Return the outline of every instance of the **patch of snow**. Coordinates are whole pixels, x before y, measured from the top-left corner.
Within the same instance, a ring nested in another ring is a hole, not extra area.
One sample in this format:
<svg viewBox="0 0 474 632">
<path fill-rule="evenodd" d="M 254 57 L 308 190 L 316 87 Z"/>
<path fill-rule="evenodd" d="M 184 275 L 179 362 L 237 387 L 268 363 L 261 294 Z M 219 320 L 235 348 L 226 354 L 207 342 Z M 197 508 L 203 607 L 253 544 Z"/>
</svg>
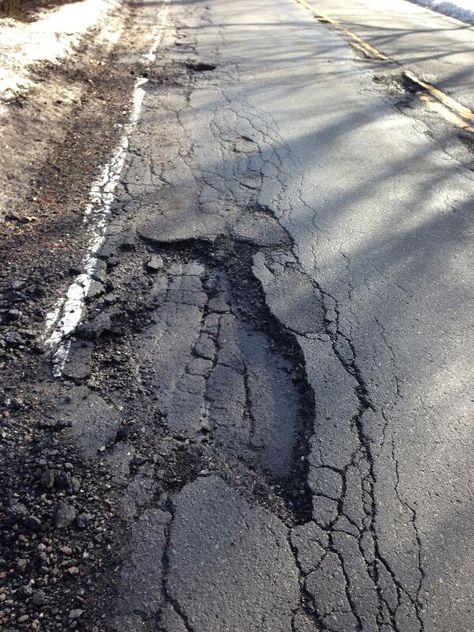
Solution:
<svg viewBox="0 0 474 632">
<path fill-rule="evenodd" d="M 122 4 L 122 0 L 83 0 L 75 3 L 63 5 L 53 10 L 42 10 L 34 22 L 23 22 L 10 18 L 0 18 L 0 101 L 8 101 L 27 91 L 31 85 L 28 75 L 29 66 L 42 62 L 56 63 L 72 52 L 82 36 L 108 13 Z"/>
<path fill-rule="evenodd" d="M 435 11 L 455 18 L 468 24 L 474 25 L 474 0 L 409 0 L 415 3 Z"/>
</svg>

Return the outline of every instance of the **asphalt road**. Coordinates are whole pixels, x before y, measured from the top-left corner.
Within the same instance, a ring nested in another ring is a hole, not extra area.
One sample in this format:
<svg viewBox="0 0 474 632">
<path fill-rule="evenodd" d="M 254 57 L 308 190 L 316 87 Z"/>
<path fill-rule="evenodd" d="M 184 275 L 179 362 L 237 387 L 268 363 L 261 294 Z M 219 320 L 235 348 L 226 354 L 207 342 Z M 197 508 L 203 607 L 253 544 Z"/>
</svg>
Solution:
<svg viewBox="0 0 474 632">
<path fill-rule="evenodd" d="M 457 129 L 441 125 L 395 82 L 392 66 L 358 56 L 335 30 L 315 20 L 307 9 L 291 0 L 210 0 L 170 4 L 170 16 L 158 61 L 149 73 L 142 117 L 131 143 L 118 198 L 124 212 L 114 222 L 107 247 L 123 243 L 124 235 L 136 235 L 141 247 L 129 254 L 130 272 L 112 272 L 113 285 L 124 288 L 122 301 L 143 301 L 152 316 L 147 326 L 129 331 L 130 376 L 140 376 L 148 412 L 141 415 L 141 444 L 121 440 L 107 451 L 107 462 L 124 489 L 122 515 L 129 533 L 116 586 L 115 630 L 183 632 L 310 632 L 470 632 L 473 628 L 474 548 L 472 370 L 474 363 L 472 339 L 473 290 L 472 225 L 474 178 L 461 147 L 455 157 L 445 146 L 457 144 Z M 440 38 L 453 31 L 453 21 L 397 1 L 400 26 L 411 31 L 413 15 L 423 18 L 423 32 L 390 41 L 390 54 L 399 55 L 398 42 L 409 41 L 410 55 L 418 54 L 418 36 L 423 42 L 423 68 L 438 76 Z M 116 422 L 96 404 L 85 415 L 82 395 L 73 406 L 73 434 L 90 456 L 114 437 Z M 472 65 L 473 29 L 459 29 L 463 83 L 472 101 L 465 63 Z M 134 448 L 160 456 L 128 474 Z M 446 38 L 443 62 L 457 76 L 458 62 Z M 368 30 L 367 12 L 351 2 L 351 18 Z M 73 351 L 66 371 L 73 376 L 79 361 Z M 425 27 L 429 21 L 442 26 L 443 35 Z M 85 324 L 89 334 L 100 326 L 97 321 Z"/>
<path fill-rule="evenodd" d="M 344 0 L 309 1 L 316 11 L 327 15 L 335 20 L 419 76 L 445 90 L 469 108 L 474 109 L 474 75 L 472 64 L 474 52 L 473 27 L 454 19 L 450 18 L 405 0 L 391 0 L 381 3 L 376 0 L 355 0 L 351 2 Z"/>
</svg>

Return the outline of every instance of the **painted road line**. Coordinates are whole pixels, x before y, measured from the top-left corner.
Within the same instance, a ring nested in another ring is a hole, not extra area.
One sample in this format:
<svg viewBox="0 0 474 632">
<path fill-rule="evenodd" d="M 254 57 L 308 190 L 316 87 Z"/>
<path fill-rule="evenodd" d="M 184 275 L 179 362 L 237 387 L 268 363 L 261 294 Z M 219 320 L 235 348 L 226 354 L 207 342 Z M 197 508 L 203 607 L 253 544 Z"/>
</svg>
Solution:
<svg viewBox="0 0 474 632">
<path fill-rule="evenodd" d="M 61 377 L 70 347 L 70 338 L 80 322 L 84 313 L 85 301 L 89 291 L 97 264 L 99 251 L 105 241 L 112 204 L 115 198 L 115 191 L 120 179 L 127 155 L 130 138 L 140 118 L 145 93 L 144 86 L 148 80 L 140 76 L 135 83 L 133 94 L 133 105 L 129 121 L 126 125 L 122 136 L 108 163 L 102 168 L 99 176 L 92 185 L 89 195 L 89 202 L 84 211 L 84 225 L 89 237 L 88 247 L 82 261 L 82 271 L 69 286 L 64 296 L 60 298 L 46 316 L 44 342 L 46 348 L 52 353 L 53 373 L 56 377 Z M 165 5 L 157 17 L 158 26 L 150 50 L 143 56 L 143 60 L 150 63 L 154 61 L 161 42 L 169 9 L 169 0 L 165 0 Z"/>
<path fill-rule="evenodd" d="M 411 83 L 416 85 L 424 92 L 429 94 L 434 99 L 442 104 L 446 108 L 454 113 L 459 119 L 464 121 L 464 125 L 468 126 L 468 127 L 474 124 L 474 113 L 469 109 L 435 86 L 420 79 L 410 71 L 404 71 L 403 74 Z"/>
<path fill-rule="evenodd" d="M 470 133 L 474 133 L 474 112 L 457 101 L 439 88 L 418 78 L 412 71 L 406 70 L 402 75 L 418 88 L 420 92 L 415 91 L 418 97 L 431 111 L 435 112 L 451 124 Z M 348 39 L 351 46 L 358 51 L 370 58 L 393 63 L 400 66 L 399 62 L 388 56 L 364 40 L 333 18 L 326 14 L 320 13 L 306 0 L 294 0 L 311 12 L 314 18 L 324 24 L 328 24 Z"/>
<path fill-rule="evenodd" d="M 469 133 L 474 134 L 474 126 L 469 125 L 464 119 L 460 117 L 434 98 L 427 94 L 419 94 L 418 96 L 421 101 L 425 104 L 427 108 L 446 119 L 450 123 Z"/>
<path fill-rule="evenodd" d="M 324 24 L 329 24 L 348 38 L 352 46 L 370 58 L 377 59 L 381 61 L 393 61 L 393 60 L 373 46 L 361 38 L 336 20 L 325 14 L 315 11 L 314 7 L 305 0 L 294 0 L 298 3 L 310 11 L 315 19 Z"/>
</svg>

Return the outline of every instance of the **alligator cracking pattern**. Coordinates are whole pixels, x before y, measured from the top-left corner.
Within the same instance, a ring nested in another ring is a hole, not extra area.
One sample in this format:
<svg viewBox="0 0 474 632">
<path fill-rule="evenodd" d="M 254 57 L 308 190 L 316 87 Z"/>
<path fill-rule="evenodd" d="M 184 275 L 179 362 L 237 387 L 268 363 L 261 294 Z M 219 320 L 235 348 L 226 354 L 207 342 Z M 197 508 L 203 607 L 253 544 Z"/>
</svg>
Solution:
<svg viewBox="0 0 474 632">
<path fill-rule="evenodd" d="M 286 332 L 265 310 L 263 297 L 250 273 L 252 248 L 244 245 L 221 244 L 218 260 L 206 253 L 210 246 L 183 246 L 175 248 L 184 262 L 174 262 L 155 277 L 151 295 L 157 307 L 153 314 L 153 324 L 139 338 L 138 349 L 156 407 L 173 435 L 187 438 L 194 442 L 203 441 L 242 459 L 254 468 L 260 468 L 277 478 L 290 479 L 298 486 L 293 474 L 293 456 L 298 438 L 305 427 L 303 393 L 298 392 L 297 384 L 303 380 L 295 365 L 301 353 L 294 345 L 294 337 Z M 195 259 L 189 252 L 204 251 L 201 257 Z"/>
<path fill-rule="evenodd" d="M 152 122 L 142 122 L 131 146 L 129 165 L 122 184 L 125 209 L 134 219 L 139 206 L 145 214 L 155 211 L 151 227 L 136 223 L 144 244 L 163 258 L 145 302 L 151 322 L 133 338 L 137 367 L 159 424 L 179 447 L 170 451 L 169 463 L 189 463 L 188 475 L 177 482 L 163 472 L 159 484 L 168 494 L 153 522 L 163 549 L 156 566 L 157 597 L 129 608 L 131 630 L 137 617 L 148 629 L 202 631 L 191 605 L 179 601 L 170 538 L 180 530 L 175 517 L 182 489 L 208 474 L 208 467 L 231 485 L 236 478 L 248 488 L 250 503 L 260 504 L 279 518 L 293 557 L 288 570 L 297 569 L 300 592 L 298 605 L 289 607 L 292 631 L 312 630 L 337 632 L 423 632 L 424 626 L 420 596 L 424 573 L 416 510 L 401 497 L 395 444 L 381 410 L 377 410 L 358 364 L 356 349 L 341 323 L 339 303 L 304 269 L 290 235 L 292 209 L 299 206 L 314 211 L 302 200 L 300 166 L 280 136 L 275 121 L 238 96 L 239 69 L 234 65 L 220 65 L 217 53 L 207 50 L 207 59 L 196 59 L 196 44 L 189 30 L 176 41 L 174 75 L 152 74 L 145 109 L 157 116 L 168 144 L 164 159 L 153 145 Z M 315 385 L 308 377 L 305 354 L 316 345 L 325 348 L 346 378 L 353 410 L 339 422 L 341 446 L 319 441 L 325 421 L 319 417 Z M 386 550 L 380 517 L 378 459 L 387 446 L 393 463 L 392 501 L 399 507 L 399 521 L 411 547 L 406 556 L 410 572 L 404 576 Z M 313 324 L 300 323 L 279 313 L 278 292 L 291 295 L 295 285 L 306 288 Z M 153 467 L 145 476 L 150 491 L 133 520 L 148 519 L 157 484 Z M 130 601 L 130 581 L 142 581 L 135 561 L 125 574 L 122 602 Z M 373 416 L 382 419 L 382 440 L 376 445 L 370 430 Z M 147 553 L 131 549 L 130 559 L 141 560 Z M 283 502 L 268 501 L 274 489 Z M 176 207 L 185 213 L 172 222 Z"/>
</svg>

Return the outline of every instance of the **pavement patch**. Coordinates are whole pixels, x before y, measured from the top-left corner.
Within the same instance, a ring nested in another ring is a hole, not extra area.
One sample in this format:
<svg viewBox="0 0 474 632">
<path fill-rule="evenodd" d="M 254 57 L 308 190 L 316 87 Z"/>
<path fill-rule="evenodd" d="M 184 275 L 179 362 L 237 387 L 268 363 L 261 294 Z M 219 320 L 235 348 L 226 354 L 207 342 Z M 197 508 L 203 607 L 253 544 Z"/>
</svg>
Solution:
<svg viewBox="0 0 474 632">
<path fill-rule="evenodd" d="M 287 538 L 287 528 L 272 514 L 258 507 L 252 507 L 234 490 L 216 476 L 199 479 L 186 487 L 172 500 L 173 516 L 167 553 L 166 593 L 177 611 L 187 624 L 185 628 L 200 632 L 207 632 L 211 629 L 234 629 L 249 632 L 263 630 L 289 632 L 294 610 L 299 606 L 299 590 L 298 573 Z M 199 568 L 199 574 L 189 572 L 189 568 Z M 176 632 L 173 628 L 166 632 Z"/>
</svg>

